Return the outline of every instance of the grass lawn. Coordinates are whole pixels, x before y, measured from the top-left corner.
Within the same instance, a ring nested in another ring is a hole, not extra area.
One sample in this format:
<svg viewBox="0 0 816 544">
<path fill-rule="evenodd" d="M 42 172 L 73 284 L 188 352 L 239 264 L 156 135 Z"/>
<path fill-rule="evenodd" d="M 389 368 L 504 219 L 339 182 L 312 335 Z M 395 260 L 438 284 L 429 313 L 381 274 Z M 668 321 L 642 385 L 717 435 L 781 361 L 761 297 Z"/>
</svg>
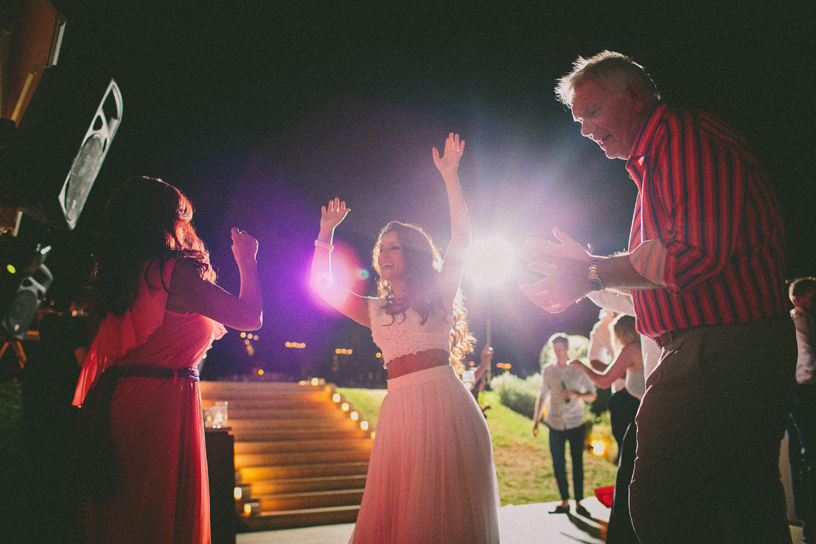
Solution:
<svg viewBox="0 0 816 544">
<path fill-rule="evenodd" d="M 362 412 L 363 418 L 371 422 L 372 428 L 376 428 L 377 421 L 379 412 L 386 390 L 382 389 L 365 389 L 337 388 L 337 391 L 351 401 L 356 409 Z"/>
<path fill-rule="evenodd" d="M 519 414 L 500 404 L 496 395 L 491 392 L 484 392 L 481 398 L 482 405 L 489 404 L 487 423 L 491 433 L 497 475 L 502 505 L 547 502 L 561 500 L 552 471 L 552 465 L 549 449 L 547 427 L 542 425 L 537 438 L 532 436 L 532 420 Z M 584 455 L 584 497 L 593 496 L 593 490 L 598 487 L 614 484 L 616 466 L 607 459 L 596 457 L 586 451 Z M 385 391 L 360 389 L 338 388 L 339 392 L 354 404 L 374 426 Z M 567 458 L 567 470 L 571 480 L 569 452 Z"/>
</svg>

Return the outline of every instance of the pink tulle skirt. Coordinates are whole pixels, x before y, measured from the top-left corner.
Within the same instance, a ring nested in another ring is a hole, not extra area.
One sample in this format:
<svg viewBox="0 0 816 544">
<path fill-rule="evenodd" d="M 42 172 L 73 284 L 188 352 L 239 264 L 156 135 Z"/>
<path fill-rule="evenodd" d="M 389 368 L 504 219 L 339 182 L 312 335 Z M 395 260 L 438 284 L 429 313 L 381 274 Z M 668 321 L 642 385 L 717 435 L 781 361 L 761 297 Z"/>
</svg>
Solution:
<svg viewBox="0 0 816 544">
<path fill-rule="evenodd" d="M 390 380 L 380 413 L 361 507 L 351 542 L 355 544 L 494 544 L 499 542 L 498 510 L 500 505 L 490 434 L 481 411 L 470 393 L 458 378 L 450 364 L 414 373 Z"/>
</svg>

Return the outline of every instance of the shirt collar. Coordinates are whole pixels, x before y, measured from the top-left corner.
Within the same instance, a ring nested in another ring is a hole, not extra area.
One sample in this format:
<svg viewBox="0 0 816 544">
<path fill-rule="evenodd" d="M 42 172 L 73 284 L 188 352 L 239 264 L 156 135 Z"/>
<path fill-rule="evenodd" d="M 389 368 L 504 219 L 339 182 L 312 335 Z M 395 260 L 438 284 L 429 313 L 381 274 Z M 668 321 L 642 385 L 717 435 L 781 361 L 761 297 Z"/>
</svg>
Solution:
<svg viewBox="0 0 816 544">
<path fill-rule="evenodd" d="M 668 107 L 665 103 L 659 102 L 643 122 L 634 142 L 631 153 L 626 165 L 628 170 L 639 162 L 641 157 L 646 155 L 652 143 L 657 131 L 657 129 Z"/>
</svg>

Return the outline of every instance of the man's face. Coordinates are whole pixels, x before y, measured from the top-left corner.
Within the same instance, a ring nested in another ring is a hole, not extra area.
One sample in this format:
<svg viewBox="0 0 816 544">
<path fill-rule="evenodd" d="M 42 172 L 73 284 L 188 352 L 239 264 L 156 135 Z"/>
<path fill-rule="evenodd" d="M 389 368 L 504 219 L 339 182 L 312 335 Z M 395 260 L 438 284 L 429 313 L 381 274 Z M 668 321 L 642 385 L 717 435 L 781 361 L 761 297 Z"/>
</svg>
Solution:
<svg viewBox="0 0 816 544">
<path fill-rule="evenodd" d="M 609 159 L 629 159 L 634 142 L 643 120 L 642 112 L 645 108 L 644 102 L 637 94 L 625 90 L 621 93 L 609 91 L 588 77 L 584 77 L 574 88 L 572 110 L 574 119 L 581 124 L 581 134 L 599 144 Z"/>
<path fill-rule="evenodd" d="M 557 360 L 559 363 L 563 363 L 567 361 L 568 357 L 568 347 L 561 342 L 553 342 L 552 347 Z"/>
<path fill-rule="evenodd" d="M 816 315 L 816 290 L 808 290 L 804 295 L 800 296 L 794 296 L 794 302 L 795 306 L 799 307 L 809 314 Z"/>
</svg>

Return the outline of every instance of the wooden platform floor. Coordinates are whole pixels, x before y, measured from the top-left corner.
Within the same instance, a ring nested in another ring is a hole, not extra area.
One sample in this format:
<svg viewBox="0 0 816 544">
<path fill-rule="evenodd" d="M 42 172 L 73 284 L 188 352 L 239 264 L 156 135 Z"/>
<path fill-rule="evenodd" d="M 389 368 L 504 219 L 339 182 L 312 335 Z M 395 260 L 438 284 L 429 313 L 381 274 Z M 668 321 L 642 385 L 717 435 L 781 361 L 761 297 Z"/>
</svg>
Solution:
<svg viewBox="0 0 816 544">
<path fill-rule="evenodd" d="M 592 519 L 583 518 L 572 513 L 568 515 L 559 515 L 549 514 L 550 510 L 554 509 L 558 502 L 502 507 L 500 513 L 500 531 L 502 544 L 604 544 L 605 525 L 608 520 L 609 510 L 598 502 L 595 498 L 588 498 L 582 502 L 592 515 Z M 237 544 L 346 544 L 353 530 L 354 524 L 335 525 L 254 533 L 238 534 Z M 794 544 L 804 544 L 801 528 L 792 525 L 791 532 Z"/>
</svg>

